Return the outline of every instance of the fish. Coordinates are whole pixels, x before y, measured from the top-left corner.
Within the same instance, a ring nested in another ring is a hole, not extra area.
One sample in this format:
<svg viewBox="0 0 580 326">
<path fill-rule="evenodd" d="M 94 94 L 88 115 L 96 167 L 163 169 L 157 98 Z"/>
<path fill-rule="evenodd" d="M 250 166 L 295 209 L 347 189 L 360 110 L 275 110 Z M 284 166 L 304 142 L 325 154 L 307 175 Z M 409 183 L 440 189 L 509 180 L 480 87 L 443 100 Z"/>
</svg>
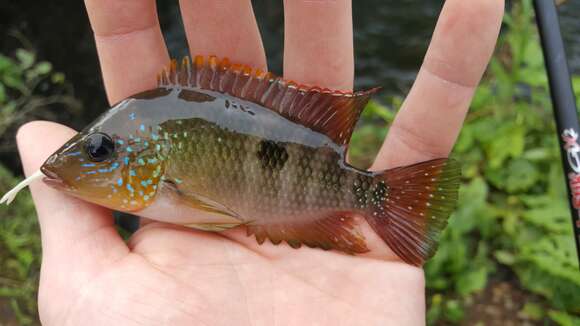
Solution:
<svg viewBox="0 0 580 326">
<path fill-rule="evenodd" d="M 18 191 L 40 178 L 49 186 L 89 202 L 115 210 L 199 229 L 218 232 L 236 227 L 245 227 L 248 236 L 253 236 L 259 244 L 269 241 L 276 245 L 284 242 L 293 248 L 307 247 L 334 250 L 354 255 L 369 252 L 358 216 L 362 216 L 372 229 L 405 263 L 420 266 L 435 253 L 439 236 L 456 206 L 461 170 L 458 161 L 445 157 L 382 171 L 366 171 L 350 165 L 346 159 L 349 140 L 362 111 L 378 88 L 355 92 L 348 92 L 303 85 L 245 65 L 232 63 L 226 58 L 195 56 L 192 61 L 187 56 L 180 62 L 173 60 L 157 77 L 158 87 L 128 97 L 113 106 L 49 157 L 38 171 L 5 195 L 0 202 L 10 202 Z"/>
</svg>

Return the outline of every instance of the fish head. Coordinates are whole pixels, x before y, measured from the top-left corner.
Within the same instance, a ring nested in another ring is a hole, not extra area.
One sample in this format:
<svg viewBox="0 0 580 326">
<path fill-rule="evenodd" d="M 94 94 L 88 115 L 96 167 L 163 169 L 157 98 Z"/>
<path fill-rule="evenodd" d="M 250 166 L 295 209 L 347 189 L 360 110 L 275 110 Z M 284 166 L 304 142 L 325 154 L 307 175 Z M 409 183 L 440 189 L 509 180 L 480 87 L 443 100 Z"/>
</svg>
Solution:
<svg viewBox="0 0 580 326">
<path fill-rule="evenodd" d="M 152 126 L 138 116 L 139 108 L 134 103 L 129 105 L 121 103 L 121 109 L 117 106 L 72 138 L 46 160 L 40 171 L 45 175 L 44 182 L 52 187 L 84 200 L 119 211 L 132 212 L 138 211 L 146 207 L 153 201 L 162 178 L 165 166 L 164 140 L 152 131 Z"/>
</svg>

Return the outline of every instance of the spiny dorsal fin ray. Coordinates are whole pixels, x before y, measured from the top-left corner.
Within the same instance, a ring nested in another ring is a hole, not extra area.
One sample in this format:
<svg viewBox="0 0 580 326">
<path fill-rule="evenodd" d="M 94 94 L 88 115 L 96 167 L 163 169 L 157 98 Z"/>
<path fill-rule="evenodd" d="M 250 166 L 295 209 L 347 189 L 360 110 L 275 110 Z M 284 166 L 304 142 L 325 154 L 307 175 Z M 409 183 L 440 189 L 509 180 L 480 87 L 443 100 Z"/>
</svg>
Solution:
<svg viewBox="0 0 580 326">
<path fill-rule="evenodd" d="M 176 60 L 172 60 L 168 67 L 158 75 L 158 83 L 160 87 L 179 86 L 197 88 L 224 93 L 258 104 L 277 112 L 288 119 L 326 135 L 339 145 L 346 145 L 349 140 L 360 115 L 372 95 L 377 92 L 378 88 L 357 92 L 349 92 L 335 91 L 302 85 L 277 77 L 270 73 L 244 65 L 233 64 L 226 58 L 219 60 L 214 56 L 207 57 L 196 56 L 192 63 L 187 56 L 178 64 Z"/>
</svg>

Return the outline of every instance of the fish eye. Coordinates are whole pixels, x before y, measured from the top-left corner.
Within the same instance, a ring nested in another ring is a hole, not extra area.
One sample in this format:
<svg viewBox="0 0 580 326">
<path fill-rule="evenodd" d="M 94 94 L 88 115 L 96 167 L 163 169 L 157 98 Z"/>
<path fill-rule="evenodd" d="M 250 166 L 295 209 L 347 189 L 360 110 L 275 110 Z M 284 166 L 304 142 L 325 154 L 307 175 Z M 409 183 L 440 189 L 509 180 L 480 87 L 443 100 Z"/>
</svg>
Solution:
<svg viewBox="0 0 580 326">
<path fill-rule="evenodd" d="M 104 161 L 112 156 L 114 152 L 115 146 L 113 141 L 110 136 L 102 133 L 97 132 L 90 135 L 86 137 L 85 142 L 85 150 L 91 161 L 98 162 Z"/>
</svg>

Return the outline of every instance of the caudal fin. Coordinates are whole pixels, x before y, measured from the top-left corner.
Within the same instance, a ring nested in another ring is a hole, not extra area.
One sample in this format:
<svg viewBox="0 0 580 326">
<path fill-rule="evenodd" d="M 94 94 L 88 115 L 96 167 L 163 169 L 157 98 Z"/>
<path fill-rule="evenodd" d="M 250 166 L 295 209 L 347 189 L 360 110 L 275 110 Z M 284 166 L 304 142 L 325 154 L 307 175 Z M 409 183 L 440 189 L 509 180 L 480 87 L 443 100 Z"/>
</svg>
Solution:
<svg viewBox="0 0 580 326">
<path fill-rule="evenodd" d="M 367 221 L 375 231 L 403 261 L 416 266 L 420 266 L 435 253 L 439 235 L 446 225 L 450 215 L 456 207 L 461 170 L 457 161 L 450 159 L 437 159 L 409 166 L 392 169 L 377 174 L 371 194 L 369 210 L 366 215 Z"/>
</svg>

